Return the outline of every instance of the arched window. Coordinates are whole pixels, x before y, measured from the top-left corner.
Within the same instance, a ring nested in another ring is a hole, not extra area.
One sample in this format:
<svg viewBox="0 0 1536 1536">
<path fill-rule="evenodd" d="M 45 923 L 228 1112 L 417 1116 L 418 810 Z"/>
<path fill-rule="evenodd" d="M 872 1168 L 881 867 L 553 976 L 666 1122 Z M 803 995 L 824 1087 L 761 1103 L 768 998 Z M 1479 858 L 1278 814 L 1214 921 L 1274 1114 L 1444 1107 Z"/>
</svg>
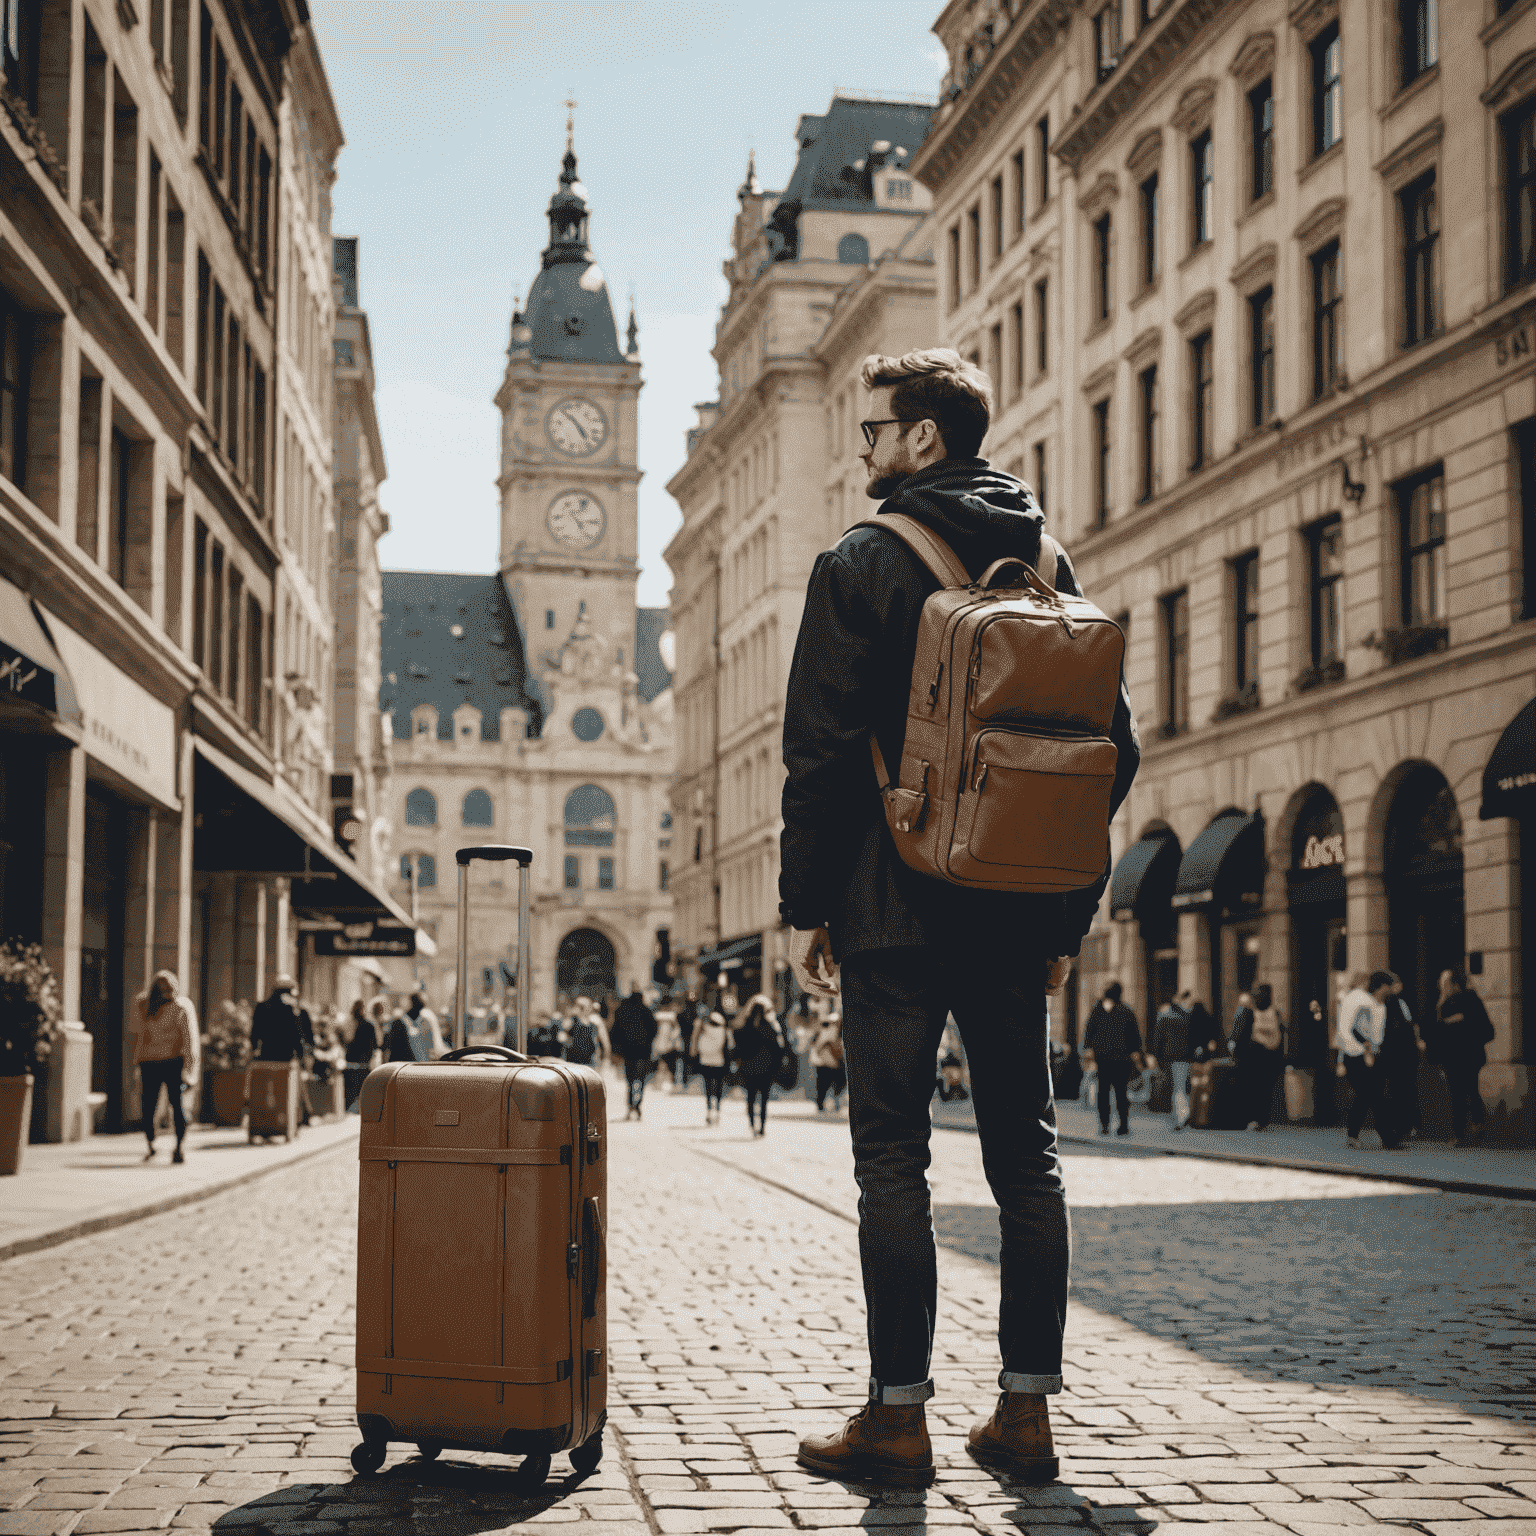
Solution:
<svg viewBox="0 0 1536 1536">
<path fill-rule="evenodd" d="M 401 855 L 400 866 L 401 879 L 410 881 L 413 862 L 416 870 L 416 885 L 422 889 L 436 885 L 435 856 L 428 854 L 408 854 Z"/>
<path fill-rule="evenodd" d="M 616 824 L 616 813 L 613 799 L 599 786 L 588 784 L 577 787 L 567 798 L 564 810 L 565 844 L 569 847 L 613 847 Z"/>
<path fill-rule="evenodd" d="M 462 825 L 467 826 L 489 827 L 494 825 L 494 814 L 492 799 L 485 790 L 476 788 L 465 795 L 462 806 Z"/>
<path fill-rule="evenodd" d="M 419 787 L 407 793 L 405 804 L 405 823 L 410 826 L 433 827 L 437 826 L 437 804 L 434 795 L 427 789 Z"/>
<path fill-rule="evenodd" d="M 840 239 L 837 250 L 838 263 L 868 265 L 870 252 L 868 241 L 861 235 L 851 232 Z"/>
</svg>

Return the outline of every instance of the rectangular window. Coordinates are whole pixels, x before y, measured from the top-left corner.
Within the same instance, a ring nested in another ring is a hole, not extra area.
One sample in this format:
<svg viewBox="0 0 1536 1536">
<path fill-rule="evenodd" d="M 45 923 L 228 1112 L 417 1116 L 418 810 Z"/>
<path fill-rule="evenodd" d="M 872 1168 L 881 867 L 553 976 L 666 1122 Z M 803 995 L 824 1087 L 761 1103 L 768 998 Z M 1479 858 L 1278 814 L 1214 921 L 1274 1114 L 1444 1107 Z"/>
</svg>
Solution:
<svg viewBox="0 0 1536 1536">
<path fill-rule="evenodd" d="M 162 166 L 152 149 L 149 158 L 147 237 L 147 278 L 145 296 L 145 313 L 151 329 L 158 333 L 160 329 L 161 282 L 161 254 L 160 219 L 162 184 Z"/>
<path fill-rule="evenodd" d="M 1112 304 L 1111 277 L 1112 233 L 1111 216 L 1107 213 L 1094 223 L 1094 293 L 1095 313 L 1097 321 L 1105 321 L 1110 317 Z"/>
<path fill-rule="evenodd" d="M 999 322 L 990 327 L 988 342 L 988 372 L 999 392 L 1000 398 L 1002 382 L 1003 328 Z"/>
<path fill-rule="evenodd" d="M 1403 233 L 1404 345 L 1409 346 L 1434 335 L 1438 329 L 1438 220 L 1436 176 L 1432 170 L 1404 190 L 1399 197 Z"/>
<path fill-rule="evenodd" d="M 1517 610 L 1522 619 L 1536 617 L 1536 418 L 1529 418 L 1514 427 L 1514 448 L 1518 466 L 1519 484 L 1521 545 L 1520 550 L 1521 590 Z"/>
<path fill-rule="evenodd" d="M 212 341 L 210 368 L 209 393 L 211 397 L 211 423 L 212 435 L 216 443 L 222 443 L 226 384 L 224 335 L 225 331 L 225 299 L 219 284 L 214 282 L 210 326 Z"/>
<path fill-rule="evenodd" d="M 243 203 L 242 156 L 241 151 L 244 117 L 242 92 L 232 84 L 230 89 L 229 164 L 228 192 L 229 198 L 235 209 L 238 224 Z"/>
<path fill-rule="evenodd" d="M 1257 552 L 1251 552 L 1237 559 L 1232 565 L 1233 619 L 1233 680 L 1235 691 L 1241 694 L 1257 688 L 1259 676 L 1259 560 Z"/>
<path fill-rule="evenodd" d="M 258 602 L 252 597 L 247 607 L 245 719 L 254 731 L 260 732 L 262 725 L 264 690 L 262 659 L 263 655 L 264 615 Z"/>
<path fill-rule="evenodd" d="M 1140 201 L 1142 254 L 1142 286 L 1149 287 L 1157 280 L 1160 270 L 1158 239 L 1159 177 L 1155 172 L 1140 185 Z"/>
<path fill-rule="evenodd" d="M 199 104 L 199 143 L 205 155 L 211 159 L 212 149 L 212 84 L 213 22 L 208 8 L 205 4 L 200 11 L 199 77 L 200 81 Z"/>
<path fill-rule="evenodd" d="M 190 43 L 190 0 L 171 0 L 171 30 L 170 59 L 173 81 L 173 103 L 178 125 L 185 130 L 188 110 L 188 59 Z"/>
<path fill-rule="evenodd" d="M 1011 158 L 1013 211 L 1012 224 L 1012 232 L 1015 237 L 1023 234 L 1026 222 L 1025 207 L 1025 158 L 1024 151 L 1021 147 Z"/>
<path fill-rule="evenodd" d="M 1109 78 L 1118 64 L 1121 51 L 1121 0 L 1112 0 L 1111 4 L 1104 8 L 1095 15 L 1093 22 L 1097 83 L 1102 83 Z"/>
<path fill-rule="evenodd" d="M 1248 94 L 1251 152 L 1251 178 L 1250 195 L 1251 201 L 1257 201 L 1274 190 L 1274 102 L 1271 78 L 1266 77 Z"/>
<path fill-rule="evenodd" d="M 1048 288 L 1048 279 L 1043 279 L 1036 283 L 1034 290 L 1035 305 L 1036 359 L 1037 375 L 1044 375 L 1048 370 L 1049 365 Z"/>
<path fill-rule="evenodd" d="M 257 364 L 253 371 L 252 398 L 251 461 L 251 479 L 255 497 L 262 510 L 266 511 L 266 474 L 268 453 L 267 438 L 267 388 L 265 371 Z"/>
<path fill-rule="evenodd" d="M 25 484 L 27 406 L 33 330 L 31 318 L 4 289 L 0 289 L 0 475 L 19 487 Z"/>
<path fill-rule="evenodd" d="M 225 593 L 224 574 L 225 559 L 223 547 L 216 540 L 213 545 L 210 572 L 211 600 L 209 620 L 209 649 L 207 675 L 215 693 L 223 692 L 224 616 Z"/>
<path fill-rule="evenodd" d="M 1211 134 L 1209 129 L 1191 140 L 1192 244 L 1197 247 L 1213 239 L 1214 193 L 1214 153 Z"/>
<path fill-rule="evenodd" d="M 993 179 L 990 189 L 990 261 L 995 264 L 1001 258 L 1004 244 L 1004 180 L 1000 175 Z"/>
<path fill-rule="evenodd" d="M 1010 381 L 1015 397 L 1023 392 L 1025 373 L 1024 305 L 1020 301 L 1012 306 L 1010 312 L 1011 343 L 1010 360 Z"/>
<path fill-rule="evenodd" d="M 1312 81 L 1313 157 L 1331 148 L 1342 136 L 1342 99 L 1341 42 L 1339 24 L 1334 22 L 1320 32 L 1310 46 Z"/>
<path fill-rule="evenodd" d="M 1112 444 L 1111 401 L 1107 398 L 1093 405 L 1094 481 L 1095 526 L 1102 527 L 1107 524 L 1111 510 L 1111 462 Z"/>
<path fill-rule="evenodd" d="M 614 859 L 610 856 L 601 856 L 598 860 L 598 888 L 602 890 L 614 890 Z"/>
<path fill-rule="evenodd" d="M 268 279 L 270 255 L 269 245 L 270 201 L 272 174 L 272 162 L 264 146 L 260 151 L 258 171 L 259 178 L 256 207 L 256 241 L 255 256 L 258 274 L 264 282 Z"/>
<path fill-rule="evenodd" d="M 1163 733 L 1170 736 L 1187 730 L 1189 726 L 1189 608 L 1188 593 L 1186 588 L 1162 599 L 1164 666 Z"/>
<path fill-rule="evenodd" d="M 1536 279 L 1536 104 L 1531 104 L 1504 119 L 1504 207 L 1506 231 L 1506 291 Z"/>
<path fill-rule="evenodd" d="M 1343 663 L 1342 610 L 1343 539 L 1341 518 L 1334 514 L 1309 529 L 1310 656 L 1312 667 L 1319 672 Z"/>
<path fill-rule="evenodd" d="M 1038 166 L 1038 186 L 1039 204 L 1044 205 L 1050 198 L 1050 178 L 1049 163 L 1050 135 L 1049 116 L 1045 115 L 1037 122 L 1036 131 Z"/>
<path fill-rule="evenodd" d="M 1160 408 L 1158 370 L 1155 365 L 1144 370 L 1139 377 L 1141 432 L 1141 478 L 1140 500 L 1149 501 L 1160 491 Z"/>
<path fill-rule="evenodd" d="M 206 657 L 206 635 L 208 611 L 208 527 L 200 518 L 195 520 L 193 558 L 193 610 L 192 657 L 195 666 L 203 668 Z"/>
<path fill-rule="evenodd" d="M 222 181 L 226 172 L 227 90 L 227 65 L 222 45 L 215 39 L 214 48 L 214 58 L 213 133 L 214 137 L 213 154 L 214 171 L 217 178 Z"/>
<path fill-rule="evenodd" d="M 1214 448 L 1213 415 L 1214 397 L 1212 334 L 1207 332 L 1191 339 L 1189 346 L 1190 376 L 1191 383 L 1190 469 L 1194 471 L 1203 468 L 1212 460 Z"/>
<path fill-rule="evenodd" d="M 241 675 L 240 659 L 241 653 L 243 598 L 243 579 L 239 572 L 231 566 L 229 573 L 228 612 L 228 641 L 227 672 L 224 689 L 231 704 L 238 704 Z"/>
<path fill-rule="evenodd" d="M 1446 526 L 1443 471 L 1438 465 L 1397 486 L 1402 558 L 1402 617 L 1404 626 L 1409 628 L 1444 624 L 1446 614 Z"/>
<path fill-rule="evenodd" d="M 111 578 L 121 586 L 126 584 L 129 531 L 128 497 L 131 477 L 130 462 L 131 446 L 127 436 L 114 427 L 110 433 L 107 522 L 103 564 Z"/>
<path fill-rule="evenodd" d="M 254 255 L 254 241 L 256 198 L 256 156 L 257 144 L 254 121 L 248 118 L 246 122 L 244 176 L 245 197 L 241 219 L 241 226 L 247 251 Z"/>
<path fill-rule="evenodd" d="M 1401 55 L 1401 84 L 1406 86 L 1438 63 L 1438 0 L 1398 0 Z"/>
<path fill-rule="evenodd" d="M 199 246 L 197 254 L 197 292 L 195 385 L 197 396 L 205 411 L 209 410 L 209 351 L 211 290 L 212 284 L 210 264 Z"/>
<path fill-rule="evenodd" d="M 565 855 L 563 878 L 564 888 L 570 890 L 577 890 L 581 888 L 580 867 L 580 860 L 578 855 Z"/>
<path fill-rule="evenodd" d="M 1038 503 L 1042 511 L 1046 510 L 1047 502 L 1046 476 L 1047 472 L 1047 449 L 1045 440 L 1035 443 L 1033 450 L 1034 470 L 1033 490 Z"/>
<path fill-rule="evenodd" d="M 1251 425 L 1255 428 L 1266 426 L 1275 418 L 1275 357 L 1274 303 L 1273 288 L 1266 287 L 1249 298 L 1251 388 Z"/>
<path fill-rule="evenodd" d="M 949 302 L 951 309 L 959 304 L 961 297 L 961 251 L 960 228 L 958 224 L 949 229 Z"/>
<path fill-rule="evenodd" d="M 670 873 L 668 860 L 660 860 L 658 874 L 658 889 L 663 892 L 669 891 L 669 881 Z"/>
<path fill-rule="evenodd" d="M 226 357 L 226 375 L 222 386 L 227 392 L 225 400 L 225 431 L 221 439 L 226 454 L 232 463 L 238 463 L 239 444 L 240 380 L 240 364 L 241 352 L 239 323 L 232 313 L 228 320 L 228 345 Z"/>
<path fill-rule="evenodd" d="M 111 228 L 115 252 L 121 263 L 121 271 L 126 278 L 130 295 L 137 297 L 138 183 L 138 112 L 121 74 L 113 70 L 113 136 L 111 174 L 112 208 Z"/>
<path fill-rule="evenodd" d="M 967 216 L 968 257 L 968 292 L 973 292 L 980 286 L 981 274 L 981 210 L 979 203 L 972 206 Z"/>
<path fill-rule="evenodd" d="M 1338 384 L 1341 370 L 1340 339 L 1341 314 L 1340 247 L 1335 240 L 1311 257 L 1313 298 L 1313 399 L 1321 398 L 1333 392 Z"/>
</svg>

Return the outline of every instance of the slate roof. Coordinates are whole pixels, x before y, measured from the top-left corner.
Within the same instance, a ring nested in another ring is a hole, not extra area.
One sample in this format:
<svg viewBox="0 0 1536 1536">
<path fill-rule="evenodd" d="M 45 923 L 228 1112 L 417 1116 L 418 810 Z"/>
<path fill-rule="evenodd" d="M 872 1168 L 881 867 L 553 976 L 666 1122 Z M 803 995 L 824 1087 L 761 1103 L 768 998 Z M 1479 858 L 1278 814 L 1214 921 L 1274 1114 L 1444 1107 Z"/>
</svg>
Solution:
<svg viewBox="0 0 1536 1536">
<path fill-rule="evenodd" d="M 874 206 L 867 162 L 873 142 L 887 139 L 892 147 L 888 164 L 905 163 L 894 151 L 904 147 L 908 160 L 924 142 L 933 108 L 928 106 L 834 97 L 825 115 L 802 115 L 796 130 L 801 148 L 791 180 L 781 195 L 781 201 L 797 200 L 803 209 L 845 209 L 852 205 Z M 860 161 L 866 162 L 865 173 L 852 169 Z"/>
<path fill-rule="evenodd" d="M 523 313 L 523 323 L 531 330 L 530 349 L 537 358 L 588 363 L 624 363 L 608 291 L 600 268 L 589 259 L 586 264 L 565 262 L 542 269 L 534 280 Z"/>
<path fill-rule="evenodd" d="M 452 711 L 467 700 L 481 710 L 483 740 L 500 740 L 500 710 L 511 705 L 529 710 L 531 736 L 540 734 L 543 710 L 528 682 L 522 643 L 513 606 L 500 575 L 387 571 L 382 573 L 381 671 L 380 708 L 394 711 L 397 735 L 407 735 L 411 711 L 423 702 L 437 706 L 439 740 L 452 740 Z M 642 607 L 636 611 L 635 667 L 640 696 L 649 702 L 672 683 L 672 675 L 661 659 L 659 638 L 671 626 L 668 609 Z"/>
</svg>

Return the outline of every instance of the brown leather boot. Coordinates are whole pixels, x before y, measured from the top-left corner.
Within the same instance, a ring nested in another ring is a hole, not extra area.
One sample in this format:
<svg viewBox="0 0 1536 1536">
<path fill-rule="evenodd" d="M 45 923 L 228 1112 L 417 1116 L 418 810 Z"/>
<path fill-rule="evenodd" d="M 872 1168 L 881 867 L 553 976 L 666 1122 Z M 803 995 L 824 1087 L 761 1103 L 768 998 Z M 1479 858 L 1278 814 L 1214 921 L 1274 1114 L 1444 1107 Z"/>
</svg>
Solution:
<svg viewBox="0 0 1536 1536">
<path fill-rule="evenodd" d="M 935 1477 L 931 1443 L 926 1427 L 923 1405 L 884 1405 L 869 1401 L 838 1431 L 830 1435 L 809 1436 L 801 1441 L 797 1458 L 799 1465 L 834 1477 L 901 1487 L 927 1487 Z"/>
<path fill-rule="evenodd" d="M 1059 1476 L 1059 1461 L 1055 1453 L 1046 1400 L 1044 1395 L 1004 1391 L 991 1418 L 977 1423 L 969 1432 L 967 1448 L 975 1460 L 992 1469 L 1007 1472 L 1027 1483 L 1049 1483 Z"/>
</svg>

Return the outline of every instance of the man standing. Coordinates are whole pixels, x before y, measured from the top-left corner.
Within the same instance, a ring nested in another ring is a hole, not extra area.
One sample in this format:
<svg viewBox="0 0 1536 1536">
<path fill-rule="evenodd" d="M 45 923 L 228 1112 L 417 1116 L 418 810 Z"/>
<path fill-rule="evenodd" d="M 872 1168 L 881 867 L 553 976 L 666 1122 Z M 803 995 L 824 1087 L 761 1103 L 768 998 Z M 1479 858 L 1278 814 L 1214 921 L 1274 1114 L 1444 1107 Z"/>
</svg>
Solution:
<svg viewBox="0 0 1536 1536">
<path fill-rule="evenodd" d="M 1062 898 L 961 888 L 914 871 L 901 860 L 886 824 L 869 751 L 872 732 L 887 763 L 900 763 L 921 608 L 938 582 L 900 539 L 876 527 L 854 529 L 818 558 L 811 575 L 786 698 L 780 910 L 792 929 L 790 959 L 801 988 L 818 999 L 842 998 L 842 1030 L 856 1177 L 860 1187 L 860 1240 L 871 1362 L 868 1402 L 839 1431 L 802 1440 L 798 1460 L 815 1471 L 906 1486 L 925 1486 L 935 1475 L 923 1404 L 934 1392 L 929 1372 L 937 1301 L 936 1261 L 927 1170 L 937 1046 L 951 1010 L 965 1038 L 985 1169 L 1001 1213 L 1000 1401 L 993 1417 L 970 1432 L 971 1454 L 1026 1479 L 1049 1481 L 1058 1472 L 1044 1395 L 1060 1391 L 1069 1240 L 1047 1053 L 1046 993 L 1061 989 L 1106 882 Z M 936 532 L 975 579 L 1002 556 L 1040 562 L 1043 516 L 1028 486 L 976 457 L 989 423 L 992 395 L 987 376 L 946 348 L 865 361 L 871 419 L 863 423 L 868 495 Z M 1140 755 L 1122 682 L 1111 735 L 1118 750 L 1111 815 L 1127 794 Z M 1057 589 L 1078 593 L 1069 561 L 1057 566 Z"/>
<path fill-rule="evenodd" d="M 641 1120 L 643 1095 L 646 1079 L 652 1067 L 652 1050 L 658 1028 L 657 1020 L 645 1003 L 639 988 L 633 988 L 631 994 L 618 1005 L 610 1035 L 611 1045 L 624 1061 L 627 1095 L 626 1119 Z"/>
<path fill-rule="evenodd" d="M 1354 1097 L 1346 1121 L 1347 1146 L 1357 1150 L 1366 1119 L 1374 1110 L 1377 1130 L 1385 1146 L 1394 1145 L 1381 1094 L 1381 1074 L 1377 1059 L 1386 1030 L 1386 999 L 1391 993 L 1392 979 L 1389 973 L 1378 971 L 1367 977 L 1358 973 L 1351 989 L 1340 1001 L 1337 1043 L 1341 1064 Z"/>
<path fill-rule="evenodd" d="M 1192 1001 L 1192 989 L 1184 988 L 1157 1014 L 1152 1035 L 1152 1049 L 1148 1056 L 1148 1066 L 1153 1069 L 1162 1068 L 1169 1073 L 1171 1081 L 1171 1125 L 1176 1132 L 1188 1126 L 1190 1114 L 1188 1087 L 1193 1051 L 1189 1005 Z"/>
<path fill-rule="evenodd" d="M 1084 1052 L 1092 1053 L 1098 1077 L 1097 1104 L 1101 1135 L 1109 1135 L 1112 1092 L 1118 1113 L 1118 1136 L 1130 1135 L 1128 1086 L 1135 1058 L 1141 1053 L 1142 1045 L 1139 1023 L 1131 1009 L 1122 1002 L 1123 990 L 1118 979 L 1107 986 L 1100 1004 L 1090 1015 L 1084 1034 Z"/>
<path fill-rule="evenodd" d="M 303 1058 L 305 1050 L 313 1045 L 312 1026 L 308 1014 L 298 1007 L 295 981 L 286 974 L 276 978 L 273 993 L 253 1010 L 251 1034 L 252 1060 L 284 1062 Z"/>
</svg>

